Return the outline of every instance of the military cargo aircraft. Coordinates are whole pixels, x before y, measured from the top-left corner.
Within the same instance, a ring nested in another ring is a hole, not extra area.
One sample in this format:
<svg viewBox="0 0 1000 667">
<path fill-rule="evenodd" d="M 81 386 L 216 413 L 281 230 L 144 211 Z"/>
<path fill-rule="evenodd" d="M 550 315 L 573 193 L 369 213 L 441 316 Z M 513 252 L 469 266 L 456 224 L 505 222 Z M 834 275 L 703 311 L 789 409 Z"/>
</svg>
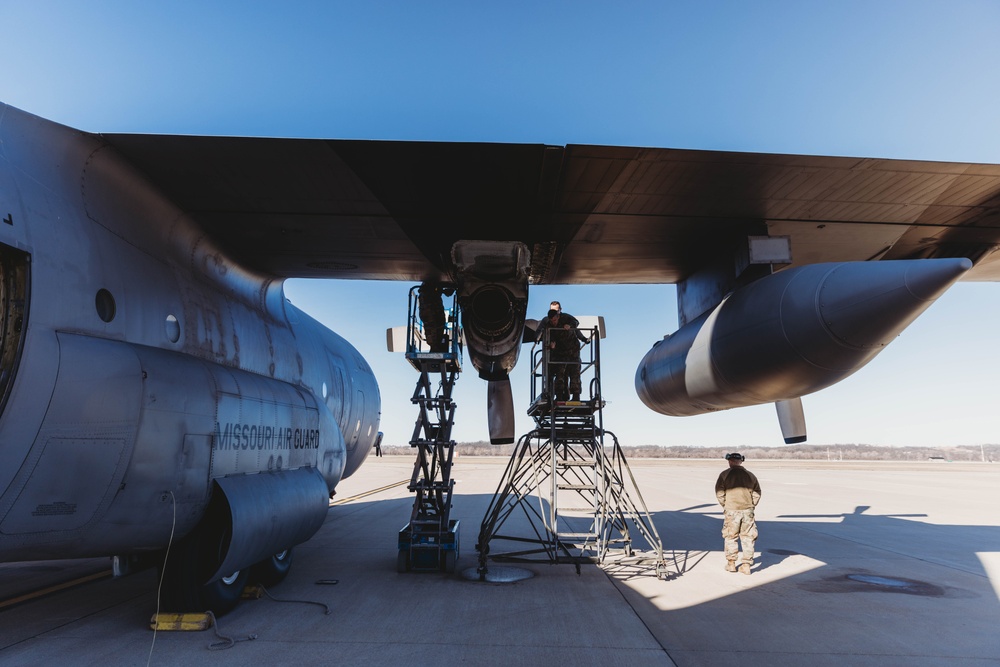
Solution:
<svg viewBox="0 0 1000 667">
<path fill-rule="evenodd" d="M 800 441 L 807 435 L 800 398 L 857 372 L 957 279 L 993 281 L 1000 277 L 1000 166 L 620 147 L 281 139 L 84 133 L 0 104 L 0 561 L 115 555 L 164 563 L 164 609 L 226 611 L 249 579 L 274 584 L 291 567 L 290 549 L 318 531 L 338 481 L 358 470 L 379 436 L 380 392 L 369 365 L 351 345 L 290 304 L 283 296 L 283 279 L 302 277 L 442 282 L 456 286 L 468 359 L 490 388 L 489 425 L 495 443 L 514 440 L 509 378 L 523 340 L 529 286 L 536 284 L 677 283 L 680 330 L 654 345 L 636 371 L 636 389 L 647 407 L 672 416 L 774 402 L 786 442 Z"/>
</svg>

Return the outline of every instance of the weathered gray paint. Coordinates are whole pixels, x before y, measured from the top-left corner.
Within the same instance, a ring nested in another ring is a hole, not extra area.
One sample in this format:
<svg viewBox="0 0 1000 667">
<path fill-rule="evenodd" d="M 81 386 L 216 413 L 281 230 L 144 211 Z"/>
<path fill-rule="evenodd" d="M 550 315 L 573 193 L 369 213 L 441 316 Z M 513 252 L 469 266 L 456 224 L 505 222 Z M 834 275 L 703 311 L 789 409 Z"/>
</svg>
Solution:
<svg viewBox="0 0 1000 667">
<path fill-rule="evenodd" d="M 312 469 L 324 482 L 309 488 L 321 505 L 340 479 L 356 471 L 377 437 L 380 406 L 378 387 L 369 366 L 350 344 L 286 302 L 279 278 L 242 268 L 189 217 L 100 139 L 0 105 L 0 218 L 10 215 L 10 223 L 0 223 L 0 244 L 27 253 L 31 281 L 29 315 L 18 367 L 0 423 L 0 560 L 112 554 L 164 548 L 174 527 L 177 539 L 198 523 L 211 497 L 212 480 L 235 475 L 271 474 L 289 480 L 288 471 Z M 106 323 L 99 315 L 95 297 L 102 288 L 114 296 L 115 317 Z"/>
</svg>

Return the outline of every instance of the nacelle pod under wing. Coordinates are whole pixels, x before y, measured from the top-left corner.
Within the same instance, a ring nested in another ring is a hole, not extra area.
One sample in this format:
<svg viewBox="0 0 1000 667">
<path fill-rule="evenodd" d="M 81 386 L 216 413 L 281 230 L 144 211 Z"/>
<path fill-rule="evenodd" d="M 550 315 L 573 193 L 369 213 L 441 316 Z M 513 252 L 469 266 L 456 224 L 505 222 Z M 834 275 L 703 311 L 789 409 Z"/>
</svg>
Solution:
<svg viewBox="0 0 1000 667">
<path fill-rule="evenodd" d="M 841 381 L 869 362 L 973 264 L 967 258 L 813 264 L 772 274 L 733 292 L 718 306 L 656 344 L 639 365 L 635 379 L 636 391 L 646 407 L 670 416 L 686 416 L 801 397 Z"/>
</svg>

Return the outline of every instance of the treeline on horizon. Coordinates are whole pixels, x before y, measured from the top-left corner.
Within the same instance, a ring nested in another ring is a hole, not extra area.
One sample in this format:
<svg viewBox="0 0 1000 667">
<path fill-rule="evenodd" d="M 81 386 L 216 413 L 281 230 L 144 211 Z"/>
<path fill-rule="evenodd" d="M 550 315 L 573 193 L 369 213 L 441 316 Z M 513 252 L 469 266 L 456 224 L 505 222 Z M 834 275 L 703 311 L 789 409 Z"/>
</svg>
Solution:
<svg viewBox="0 0 1000 667">
<path fill-rule="evenodd" d="M 968 445 L 945 447 L 907 447 L 853 444 L 812 445 L 797 444 L 770 447 L 672 446 L 647 445 L 622 448 L 626 458 L 722 459 L 729 452 L 738 451 L 750 460 L 777 459 L 794 459 L 862 461 L 922 461 L 932 459 L 943 459 L 949 461 L 1000 461 L 1000 444 Z M 515 445 L 492 445 L 485 441 L 457 443 L 455 450 L 457 456 L 511 456 Z M 413 456 L 415 448 L 408 446 L 382 446 L 383 454 Z"/>
</svg>

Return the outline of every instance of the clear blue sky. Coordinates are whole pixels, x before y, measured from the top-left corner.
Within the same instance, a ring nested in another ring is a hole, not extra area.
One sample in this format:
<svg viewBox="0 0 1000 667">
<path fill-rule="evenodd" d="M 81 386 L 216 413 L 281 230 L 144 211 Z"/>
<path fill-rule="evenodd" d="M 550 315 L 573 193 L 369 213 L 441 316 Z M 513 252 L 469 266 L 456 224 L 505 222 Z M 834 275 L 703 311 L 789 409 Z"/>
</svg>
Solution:
<svg viewBox="0 0 1000 667">
<path fill-rule="evenodd" d="M 0 101 L 87 131 L 344 138 L 610 144 L 1000 163 L 1000 3 L 990 1 L 686 2 L 317 2 L 54 2 L 4 0 L 0 2 Z M 866 369 L 831 389 L 804 398 L 811 442 L 940 445 L 1000 443 L 1000 361 L 994 351 L 1000 303 L 1000 285 L 960 284 L 939 301 Z M 677 328 L 673 286 L 616 287 L 533 288 L 528 311 L 538 317 L 554 296 L 573 314 L 604 314 L 610 335 L 604 343 L 606 424 L 626 444 L 765 445 L 781 443 L 772 405 L 686 419 L 652 414 L 639 403 L 632 386 L 635 365 L 655 340 Z M 416 375 L 401 357 L 384 352 L 384 329 L 404 322 L 407 284 L 293 281 L 286 290 L 293 301 L 355 343 L 372 364 L 382 384 L 384 429 L 391 444 L 408 441 L 415 416 L 409 398 Z M 456 439 L 485 440 L 485 386 L 470 372 L 459 381 Z M 523 404 L 528 383 L 522 366 L 514 379 L 515 399 Z M 519 416 L 518 433 L 530 427 L 527 417 Z"/>
</svg>

